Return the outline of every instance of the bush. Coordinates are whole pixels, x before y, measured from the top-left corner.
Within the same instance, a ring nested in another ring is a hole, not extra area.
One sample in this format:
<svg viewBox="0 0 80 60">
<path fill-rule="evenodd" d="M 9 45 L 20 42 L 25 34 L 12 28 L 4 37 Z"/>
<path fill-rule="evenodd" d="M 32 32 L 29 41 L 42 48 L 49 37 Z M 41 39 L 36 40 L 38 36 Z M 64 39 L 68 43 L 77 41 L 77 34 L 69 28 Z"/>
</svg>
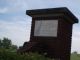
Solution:
<svg viewBox="0 0 80 60">
<path fill-rule="evenodd" d="M 15 52 L 10 52 L 4 49 L 0 49 L 0 60 L 51 60 L 51 59 L 44 57 L 46 56 L 40 55 L 37 53 L 28 53 L 21 55 L 22 54 L 18 54 Z"/>
</svg>

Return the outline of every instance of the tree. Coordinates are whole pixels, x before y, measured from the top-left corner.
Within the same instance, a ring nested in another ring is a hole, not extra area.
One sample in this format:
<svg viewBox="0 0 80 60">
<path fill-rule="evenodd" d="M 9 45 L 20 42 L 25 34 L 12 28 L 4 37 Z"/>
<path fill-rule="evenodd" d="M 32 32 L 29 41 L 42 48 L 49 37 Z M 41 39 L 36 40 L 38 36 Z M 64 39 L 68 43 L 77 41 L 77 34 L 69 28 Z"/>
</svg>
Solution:
<svg viewBox="0 0 80 60">
<path fill-rule="evenodd" d="M 14 49 L 15 49 L 19 48 L 15 45 L 12 45 L 13 50 Z"/>
<path fill-rule="evenodd" d="M 3 49 L 10 52 L 16 52 L 18 47 L 16 46 L 18 45 L 13 45 L 10 39 L 4 37 L 3 39 L 0 39 L 0 49 L 3 50 Z"/>
<path fill-rule="evenodd" d="M 0 38 L 0 49 L 2 46 L 2 42 Z"/>
<path fill-rule="evenodd" d="M 10 39 L 4 37 L 2 41 L 2 46 L 7 49 L 9 49 L 11 47 L 11 43 L 12 44 Z"/>
<path fill-rule="evenodd" d="M 74 51 L 73 54 L 78 54 L 77 51 Z"/>
</svg>

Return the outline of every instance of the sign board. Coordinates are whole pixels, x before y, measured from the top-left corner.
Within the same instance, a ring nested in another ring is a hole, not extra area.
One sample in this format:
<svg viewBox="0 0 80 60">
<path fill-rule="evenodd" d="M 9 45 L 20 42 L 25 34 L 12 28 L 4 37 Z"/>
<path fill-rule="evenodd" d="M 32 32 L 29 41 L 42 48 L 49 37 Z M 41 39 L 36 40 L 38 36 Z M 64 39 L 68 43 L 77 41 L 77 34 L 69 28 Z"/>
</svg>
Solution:
<svg viewBox="0 0 80 60">
<path fill-rule="evenodd" d="M 28 43 L 24 43 L 23 47 L 19 50 L 24 53 L 25 52 L 35 52 L 44 53 L 42 54 L 47 53 L 46 56 L 49 57 L 62 60 L 70 60 L 71 48 L 71 42 L 72 32 L 72 28 L 74 23 L 78 23 L 78 19 L 70 12 L 68 8 L 64 7 L 60 8 L 56 8 L 42 9 L 31 10 L 27 10 L 26 14 L 27 12 L 27 16 L 28 15 L 32 17 L 32 21 L 31 30 L 30 41 Z"/>
<path fill-rule="evenodd" d="M 52 37 L 50 36 L 54 37 L 57 37 L 57 33 L 58 25 L 58 20 L 37 20 L 36 19 L 35 24 L 34 36 L 45 36 L 48 37 L 46 36 Z"/>
</svg>

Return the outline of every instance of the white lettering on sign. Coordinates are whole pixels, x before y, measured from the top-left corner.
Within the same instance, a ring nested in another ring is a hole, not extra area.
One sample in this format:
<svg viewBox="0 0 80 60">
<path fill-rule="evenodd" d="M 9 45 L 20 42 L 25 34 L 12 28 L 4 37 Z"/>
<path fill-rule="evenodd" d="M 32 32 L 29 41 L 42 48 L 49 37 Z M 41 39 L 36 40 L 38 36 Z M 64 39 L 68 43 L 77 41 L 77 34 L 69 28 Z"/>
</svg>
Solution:
<svg viewBox="0 0 80 60">
<path fill-rule="evenodd" d="M 35 23 L 34 36 L 50 36 L 48 37 L 52 36 L 56 37 L 57 35 L 58 24 L 58 20 L 36 20 Z"/>
</svg>

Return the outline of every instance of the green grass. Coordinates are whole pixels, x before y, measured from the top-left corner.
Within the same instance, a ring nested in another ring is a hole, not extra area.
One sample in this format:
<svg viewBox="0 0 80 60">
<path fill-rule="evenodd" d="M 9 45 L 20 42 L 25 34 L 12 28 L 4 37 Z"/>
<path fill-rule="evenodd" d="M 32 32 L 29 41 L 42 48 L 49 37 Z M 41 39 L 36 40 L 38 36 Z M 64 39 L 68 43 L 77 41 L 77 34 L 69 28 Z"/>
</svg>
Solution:
<svg viewBox="0 0 80 60">
<path fill-rule="evenodd" d="M 17 52 L 8 51 L 10 50 L 0 49 L 0 60 L 53 60 L 55 59 L 51 59 L 37 53 L 27 53 L 22 55 L 20 54 L 15 53 Z M 74 53 L 72 53 L 71 56 L 71 60 L 80 60 L 80 54 Z"/>
<path fill-rule="evenodd" d="M 52 60 L 49 58 L 44 57 L 46 56 L 40 55 L 37 53 L 27 53 L 22 55 L 20 54 L 15 53 L 17 52 L 12 52 L 2 49 L 4 50 L 0 50 L 0 60 Z"/>
<path fill-rule="evenodd" d="M 71 60 L 80 60 L 80 54 L 73 54 L 75 53 L 71 54 Z"/>
</svg>

